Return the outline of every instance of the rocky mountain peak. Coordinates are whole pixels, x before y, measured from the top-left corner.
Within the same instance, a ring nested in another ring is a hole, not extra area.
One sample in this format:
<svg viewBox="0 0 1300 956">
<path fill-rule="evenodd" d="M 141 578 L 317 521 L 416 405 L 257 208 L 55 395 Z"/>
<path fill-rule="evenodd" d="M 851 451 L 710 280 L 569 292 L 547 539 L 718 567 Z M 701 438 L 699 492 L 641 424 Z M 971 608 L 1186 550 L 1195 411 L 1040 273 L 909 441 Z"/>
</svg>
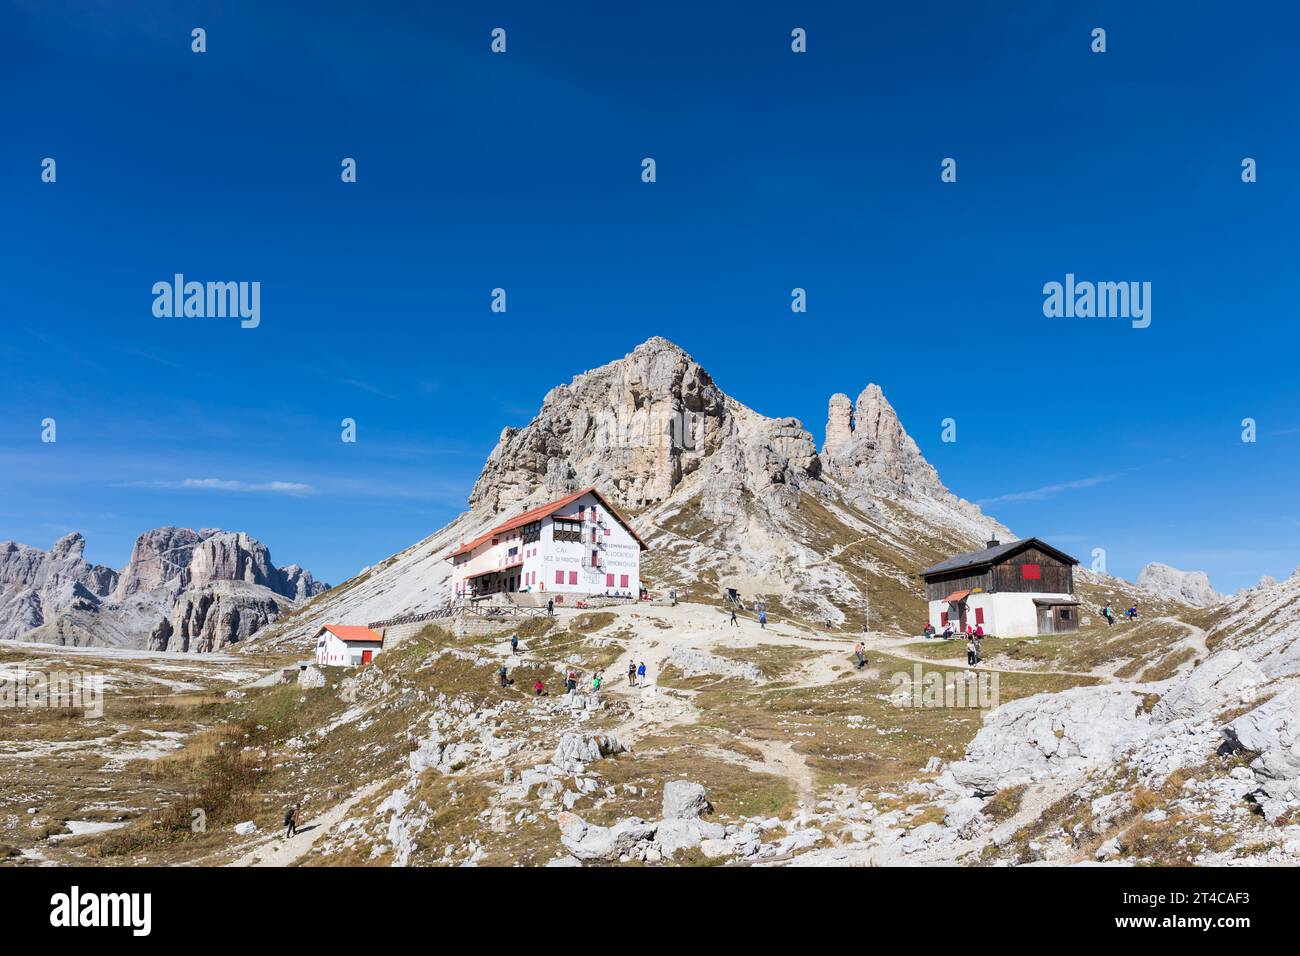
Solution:
<svg viewBox="0 0 1300 956">
<path fill-rule="evenodd" d="M 1205 571 L 1185 571 L 1156 561 L 1146 565 L 1139 574 L 1137 585 L 1162 597 L 1180 601 L 1198 607 L 1206 607 L 1224 600 L 1213 588 Z"/>
<path fill-rule="evenodd" d="M 953 498 L 903 426 L 896 412 L 877 384 L 868 384 L 851 406 L 847 395 L 839 392 L 830 398 L 823 450 L 824 465 L 828 473 L 849 487 L 907 497 L 928 497 L 946 501 Z"/>
<path fill-rule="evenodd" d="M 84 535 L 79 532 L 73 532 L 58 539 L 54 544 L 51 552 L 55 559 L 81 559 L 84 553 L 85 541 Z"/>
<path fill-rule="evenodd" d="M 555 387 L 547 394 L 537 417 L 525 427 L 504 429 L 468 499 L 473 509 L 487 508 L 496 513 L 510 510 L 542 488 L 549 494 L 595 484 L 623 505 L 638 507 L 664 500 L 685 477 L 696 471 L 736 428 L 730 401 L 701 366 L 679 347 L 663 338 L 652 337 L 621 359 L 575 377 L 569 384 Z"/>
</svg>

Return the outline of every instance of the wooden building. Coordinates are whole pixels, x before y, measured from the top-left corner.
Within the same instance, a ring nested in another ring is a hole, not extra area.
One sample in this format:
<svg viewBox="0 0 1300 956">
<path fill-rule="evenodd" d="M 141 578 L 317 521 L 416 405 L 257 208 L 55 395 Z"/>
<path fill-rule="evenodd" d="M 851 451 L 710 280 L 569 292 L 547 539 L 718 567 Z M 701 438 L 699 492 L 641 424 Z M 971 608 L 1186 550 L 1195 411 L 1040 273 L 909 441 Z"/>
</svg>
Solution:
<svg viewBox="0 0 1300 956">
<path fill-rule="evenodd" d="M 1077 631 L 1079 603 L 1074 597 L 1073 568 L 1079 561 L 1035 537 L 1004 544 L 992 539 L 985 549 L 959 554 L 922 571 L 931 626 L 942 633 L 950 624 L 955 632 L 981 625 L 985 634 L 1003 637 L 1027 636 Z"/>
</svg>

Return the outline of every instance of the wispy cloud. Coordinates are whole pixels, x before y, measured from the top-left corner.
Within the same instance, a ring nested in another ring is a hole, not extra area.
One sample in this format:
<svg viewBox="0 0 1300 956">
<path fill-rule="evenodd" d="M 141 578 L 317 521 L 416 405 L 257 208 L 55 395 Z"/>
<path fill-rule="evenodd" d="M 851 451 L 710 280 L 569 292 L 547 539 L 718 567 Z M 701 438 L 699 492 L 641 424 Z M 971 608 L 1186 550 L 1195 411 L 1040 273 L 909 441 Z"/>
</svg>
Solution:
<svg viewBox="0 0 1300 956">
<path fill-rule="evenodd" d="M 315 490 L 310 484 L 280 481 L 258 482 L 212 478 L 188 478 L 174 481 L 145 481 L 127 483 L 131 487 L 143 487 L 167 490 L 203 490 L 244 493 L 263 493 L 299 496 L 310 494 Z"/>
<path fill-rule="evenodd" d="M 1048 485 L 1025 491 L 1016 492 L 980 500 L 976 503 L 982 506 L 1002 502 L 1025 501 L 1036 501 L 1050 499 L 1064 492 L 1095 486 L 1119 478 L 1122 472 L 1098 475 L 1076 480 Z"/>
</svg>

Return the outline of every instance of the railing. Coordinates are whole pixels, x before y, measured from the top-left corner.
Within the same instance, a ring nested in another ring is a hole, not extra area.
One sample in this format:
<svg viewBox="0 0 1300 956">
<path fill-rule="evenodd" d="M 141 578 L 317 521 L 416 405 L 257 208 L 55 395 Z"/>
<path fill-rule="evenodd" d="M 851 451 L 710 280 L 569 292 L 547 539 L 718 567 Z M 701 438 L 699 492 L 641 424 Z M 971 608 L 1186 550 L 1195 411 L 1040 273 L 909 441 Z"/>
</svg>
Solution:
<svg viewBox="0 0 1300 956">
<path fill-rule="evenodd" d="M 418 614 L 400 616 L 381 621 L 369 623 L 367 627 L 374 630 L 397 625 L 465 617 L 484 618 L 525 618 L 546 616 L 546 609 L 542 607 L 527 607 L 511 604 L 487 604 L 481 607 L 475 607 L 468 604 L 454 604 Z"/>
</svg>

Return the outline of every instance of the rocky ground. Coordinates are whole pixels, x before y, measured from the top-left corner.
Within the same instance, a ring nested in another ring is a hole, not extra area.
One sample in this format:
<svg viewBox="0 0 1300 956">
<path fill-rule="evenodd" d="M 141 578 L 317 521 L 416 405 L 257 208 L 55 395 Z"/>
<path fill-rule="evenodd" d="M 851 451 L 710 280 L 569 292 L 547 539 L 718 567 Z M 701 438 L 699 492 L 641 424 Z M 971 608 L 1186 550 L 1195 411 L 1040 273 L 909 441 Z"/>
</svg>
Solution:
<svg viewBox="0 0 1300 956">
<path fill-rule="evenodd" d="M 703 603 L 576 612 L 527 626 L 518 656 L 511 656 L 507 634 L 456 639 L 433 628 L 389 650 L 366 670 L 310 672 L 305 684 L 277 685 L 220 659 L 221 685 L 180 677 L 179 696 L 208 690 L 202 710 L 168 709 L 156 738 L 116 717 L 78 729 L 103 762 L 119 768 L 112 784 L 73 800 L 67 780 L 98 771 L 78 764 L 76 740 L 49 741 L 69 774 L 57 801 L 33 780 L 2 804 L 12 863 L 304 865 L 729 865 L 1288 864 L 1300 863 L 1295 622 L 1278 624 L 1271 610 L 1294 599 L 1300 576 L 1219 607 L 1059 637 L 987 642 L 979 674 L 966 669 L 961 645 L 882 631 L 866 636 L 866 665 L 858 669 L 845 636 L 773 615 L 765 630 L 746 612 L 734 628 L 723 610 Z M 301 833 L 286 842 L 277 832 L 285 806 L 301 802 Z M 995 709 L 962 705 L 979 703 L 978 682 L 997 677 Z M 157 681 L 156 662 L 131 659 L 116 666 Z M 646 662 L 648 680 L 629 684 L 627 662 Z M 579 692 L 563 694 L 562 677 L 570 668 L 579 671 Z M 116 760 L 102 748 L 137 730 Z M 202 833 L 189 826 L 194 808 L 209 810 Z M 514 683 L 500 688 L 496 670 L 504 662 Z M 590 684 L 597 669 L 606 674 L 598 692 Z"/>
</svg>

